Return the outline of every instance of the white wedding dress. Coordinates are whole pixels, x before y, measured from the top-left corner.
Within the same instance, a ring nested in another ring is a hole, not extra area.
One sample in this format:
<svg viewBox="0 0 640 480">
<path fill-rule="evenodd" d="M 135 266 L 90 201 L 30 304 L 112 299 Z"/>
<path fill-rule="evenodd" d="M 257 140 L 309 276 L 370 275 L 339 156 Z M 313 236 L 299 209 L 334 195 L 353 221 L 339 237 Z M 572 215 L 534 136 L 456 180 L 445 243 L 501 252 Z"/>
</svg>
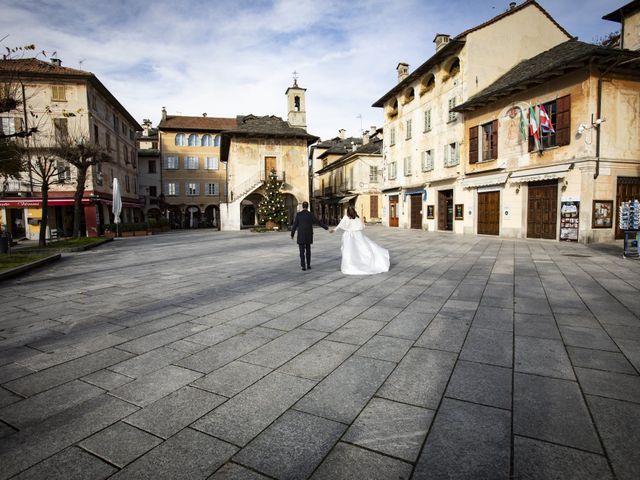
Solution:
<svg viewBox="0 0 640 480">
<path fill-rule="evenodd" d="M 346 214 L 335 228 L 344 230 L 342 238 L 342 257 L 341 270 L 343 274 L 352 275 L 364 275 L 381 273 L 389 270 L 390 261 L 388 251 L 371 240 L 363 234 L 364 225 L 360 218 L 351 219 Z"/>
</svg>

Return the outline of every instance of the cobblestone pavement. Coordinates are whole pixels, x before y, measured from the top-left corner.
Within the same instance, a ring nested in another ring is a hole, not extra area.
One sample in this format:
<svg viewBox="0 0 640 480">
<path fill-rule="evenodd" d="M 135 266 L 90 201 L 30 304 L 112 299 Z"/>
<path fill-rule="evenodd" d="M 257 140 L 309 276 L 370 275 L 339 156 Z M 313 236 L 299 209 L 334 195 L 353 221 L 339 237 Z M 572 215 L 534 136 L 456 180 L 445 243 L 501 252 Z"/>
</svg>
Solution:
<svg viewBox="0 0 640 480">
<path fill-rule="evenodd" d="M 299 478 L 330 479 L 485 478 L 640 479 L 640 262 L 621 258 L 619 249 L 540 241 L 510 240 L 371 227 L 366 233 L 391 251 L 392 267 L 388 274 L 351 278 L 340 274 L 340 237 L 317 230 L 311 271 L 299 270 L 297 247 L 285 233 L 197 231 L 119 240 L 91 251 L 64 256 L 62 261 L 0 286 L 0 478 L 228 479 Z"/>
</svg>

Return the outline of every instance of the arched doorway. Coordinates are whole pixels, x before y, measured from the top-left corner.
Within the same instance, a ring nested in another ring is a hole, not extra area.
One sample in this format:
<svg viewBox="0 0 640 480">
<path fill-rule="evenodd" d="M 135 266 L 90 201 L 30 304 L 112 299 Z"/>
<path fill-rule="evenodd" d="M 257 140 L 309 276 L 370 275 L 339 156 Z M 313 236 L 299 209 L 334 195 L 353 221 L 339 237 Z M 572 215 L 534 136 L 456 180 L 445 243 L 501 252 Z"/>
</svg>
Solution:
<svg viewBox="0 0 640 480">
<path fill-rule="evenodd" d="M 253 226 L 258 224 L 260 220 L 258 219 L 257 214 L 260 203 L 264 198 L 263 196 L 258 193 L 252 193 L 243 200 L 241 204 L 241 226 Z"/>
<path fill-rule="evenodd" d="M 205 219 L 204 221 L 206 227 L 219 228 L 219 207 L 216 205 L 210 205 L 206 207 L 204 214 Z"/>
<path fill-rule="evenodd" d="M 184 228 L 183 215 L 182 210 L 177 206 L 170 206 L 168 210 L 169 216 L 170 227 L 173 229 L 180 229 Z"/>
<path fill-rule="evenodd" d="M 200 224 L 201 215 L 200 208 L 197 206 L 192 205 L 187 207 L 185 212 L 186 218 L 186 223 L 185 228 L 199 228 Z"/>
<path fill-rule="evenodd" d="M 287 193 L 283 194 L 284 199 L 285 207 L 287 211 L 288 221 L 288 225 L 292 224 L 296 213 L 298 205 L 298 201 L 294 195 Z"/>
</svg>

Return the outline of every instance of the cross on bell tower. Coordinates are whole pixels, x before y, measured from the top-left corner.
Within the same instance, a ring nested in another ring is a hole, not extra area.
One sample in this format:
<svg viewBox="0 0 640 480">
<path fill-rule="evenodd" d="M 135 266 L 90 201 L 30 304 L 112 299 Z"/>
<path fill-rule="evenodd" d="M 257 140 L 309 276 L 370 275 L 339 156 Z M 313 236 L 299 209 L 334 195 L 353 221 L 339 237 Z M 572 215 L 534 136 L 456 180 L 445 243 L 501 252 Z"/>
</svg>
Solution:
<svg viewBox="0 0 640 480">
<path fill-rule="evenodd" d="M 293 85 L 286 90 L 285 94 L 287 95 L 288 113 L 288 122 L 292 127 L 301 128 L 306 130 L 307 125 L 306 122 L 306 118 L 305 95 L 306 89 L 299 87 L 298 83 L 299 73 L 295 69 L 292 73 L 293 77 Z"/>
</svg>

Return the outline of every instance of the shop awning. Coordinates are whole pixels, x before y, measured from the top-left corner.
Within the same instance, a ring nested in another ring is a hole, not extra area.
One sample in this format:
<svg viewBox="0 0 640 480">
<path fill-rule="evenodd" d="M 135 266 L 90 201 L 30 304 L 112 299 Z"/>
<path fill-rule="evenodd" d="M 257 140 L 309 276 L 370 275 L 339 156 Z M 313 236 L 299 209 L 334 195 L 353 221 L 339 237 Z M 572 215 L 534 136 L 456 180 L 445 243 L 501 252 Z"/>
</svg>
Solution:
<svg viewBox="0 0 640 480">
<path fill-rule="evenodd" d="M 496 173 L 498 174 L 485 175 L 470 177 L 466 178 L 461 181 L 461 187 L 469 189 L 487 186 L 501 185 L 505 184 L 508 177 L 509 177 L 509 173 Z"/>
<path fill-rule="evenodd" d="M 569 170 L 573 168 L 573 164 L 567 165 L 559 165 L 526 170 L 512 173 L 510 179 L 509 179 L 511 183 L 525 183 L 564 178 Z"/>
<path fill-rule="evenodd" d="M 42 206 L 42 198 L 5 198 L 0 200 L 0 207 L 27 208 L 36 208 Z M 55 206 L 74 206 L 74 198 L 62 198 L 48 197 L 48 206 L 52 207 Z M 89 205 L 90 202 L 88 198 L 82 198 L 82 205 Z"/>
<path fill-rule="evenodd" d="M 350 195 L 352 196 L 347 196 L 340 199 L 338 203 L 341 204 L 347 203 L 353 199 L 357 197 L 357 195 Z"/>
<path fill-rule="evenodd" d="M 414 195 L 422 195 L 423 199 L 425 202 L 427 197 L 427 193 L 426 189 L 422 188 L 413 188 L 415 189 L 410 189 L 403 191 L 404 198 L 406 199 L 407 196 Z"/>
</svg>

